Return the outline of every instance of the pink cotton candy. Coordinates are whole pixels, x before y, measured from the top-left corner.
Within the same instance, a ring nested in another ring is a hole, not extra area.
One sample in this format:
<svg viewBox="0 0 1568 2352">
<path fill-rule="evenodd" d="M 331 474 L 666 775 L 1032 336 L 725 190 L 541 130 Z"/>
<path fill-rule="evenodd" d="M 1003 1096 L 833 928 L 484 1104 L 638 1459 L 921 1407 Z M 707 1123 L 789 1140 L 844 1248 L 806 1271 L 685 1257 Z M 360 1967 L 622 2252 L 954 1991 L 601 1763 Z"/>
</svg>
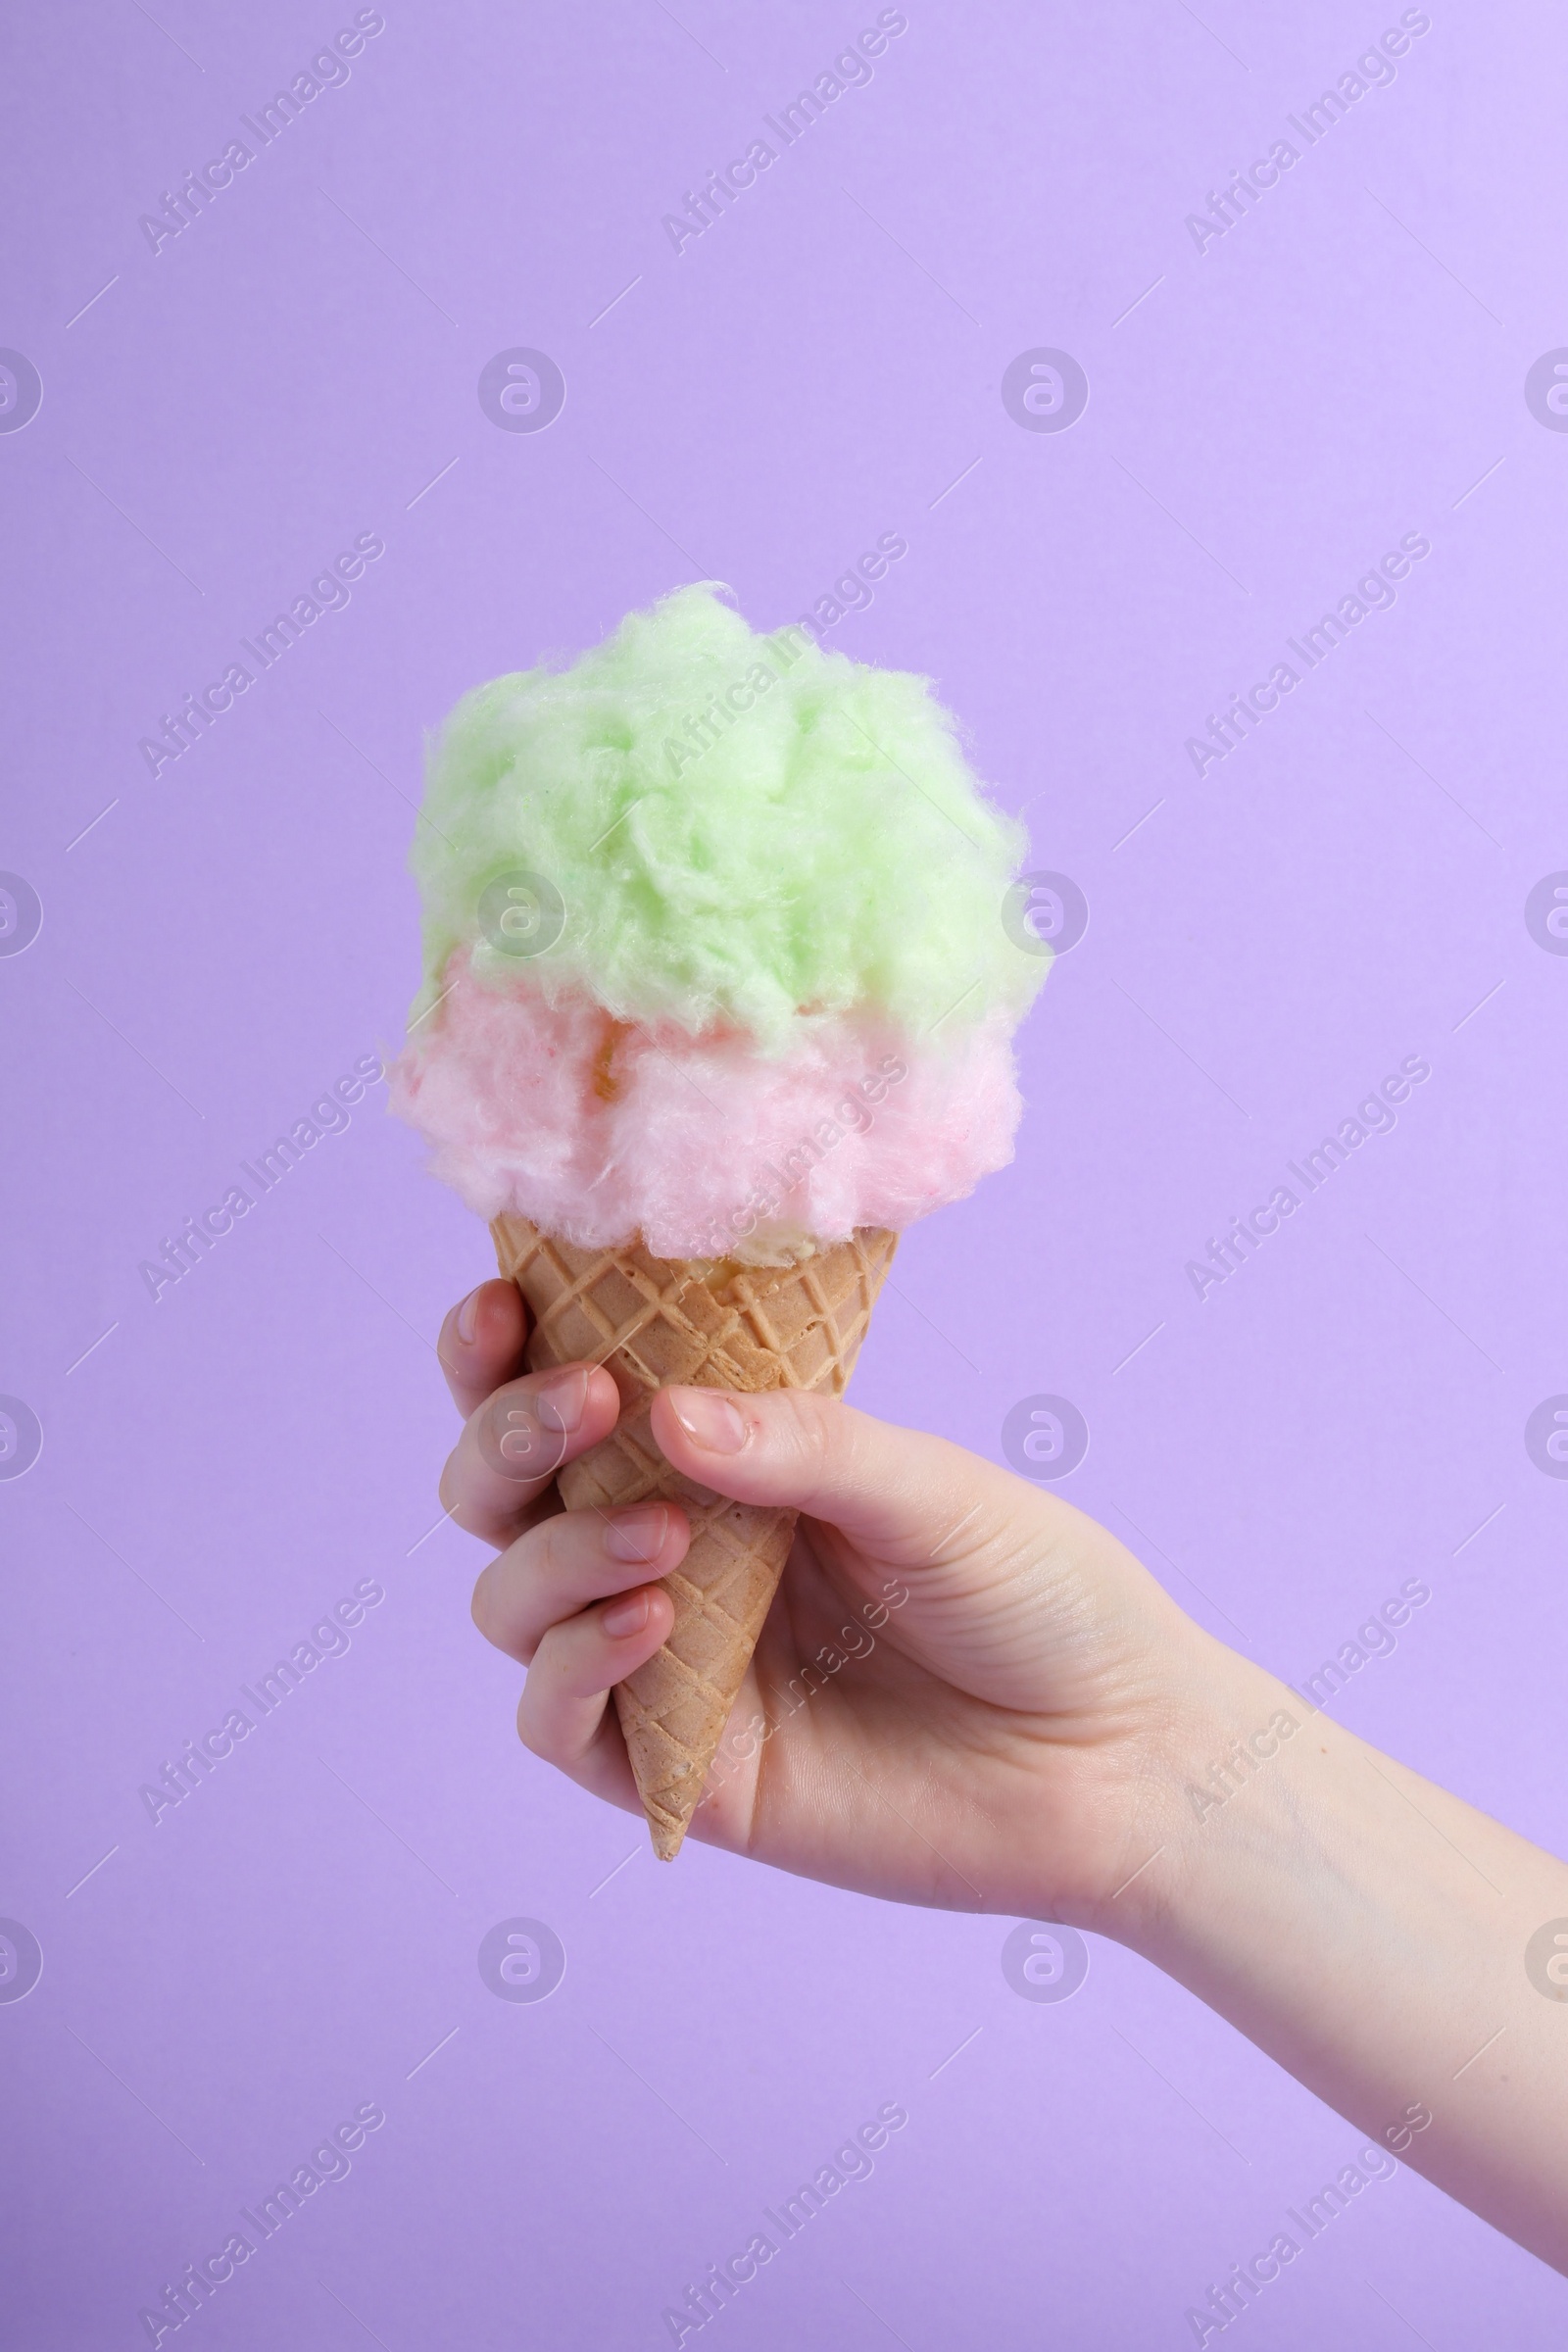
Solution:
<svg viewBox="0 0 1568 2352">
<path fill-rule="evenodd" d="M 874 1016 L 799 1016 L 797 1043 L 784 1058 L 769 1060 L 740 1032 L 695 1040 L 678 1027 L 621 1027 L 585 997 L 550 1004 L 526 982 L 502 993 L 474 979 L 461 948 L 446 966 L 447 995 L 412 1037 L 391 1073 L 393 1105 L 435 1146 L 434 1168 L 485 1219 L 511 1209 L 584 1248 L 623 1243 L 639 1233 L 657 1256 L 710 1256 L 791 1233 L 828 1244 L 865 1226 L 901 1229 L 1010 1160 L 1020 1107 L 1004 1015 L 962 1032 L 953 1046 L 908 1038 Z"/>
</svg>

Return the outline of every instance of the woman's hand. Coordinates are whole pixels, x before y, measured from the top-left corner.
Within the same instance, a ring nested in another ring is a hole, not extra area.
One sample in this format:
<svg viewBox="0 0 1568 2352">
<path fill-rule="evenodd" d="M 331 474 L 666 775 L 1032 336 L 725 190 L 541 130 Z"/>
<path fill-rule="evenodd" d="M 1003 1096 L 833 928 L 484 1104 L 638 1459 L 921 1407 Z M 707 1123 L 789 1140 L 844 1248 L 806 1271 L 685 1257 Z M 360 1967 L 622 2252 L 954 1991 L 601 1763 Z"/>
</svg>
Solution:
<svg viewBox="0 0 1568 2352">
<path fill-rule="evenodd" d="M 896 1899 L 1071 1922 L 1117 1937 L 1167 1970 L 1376 2140 L 1559 2268 L 1568 2271 L 1568 1868 L 1385 1756 L 1191 1624 L 1118 1542 L 1066 1504 L 952 1446 L 795 1391 L 751 1397 L 681 1388 L 655 1400 L 653 1432 L 670 1463 L 700 1485 L 740 1500 L 799 1506 L 799 1534 L 692 1833 L 788 1870 Z M 613 1428 L 619 1401 L 611 1376 L 582 1365 L 519 1379 L 525 1313 L 513 1284 L 489 1282 L 447 1318 L 440 1350 L 467 1423 L 442 1483 L 457 1520 L 500 1548 L 474 1592 L 474 1618 L 492 1641 L 530 1667 L 517 1720 L 525 1743 L 600 1796 L 640 1811 L 609 1689 L 646 1660 L 669 1632 L 672 1605 L 657 1582 L 682 1559 L 688 1531 L 676 1506 L 564 1513 L 552 1473 Z"/>
<path fill-rule="evenodd" d="M 1173 1732 L 1218 1683 L 1225 1653 L 1197 1631 L 1116 1540 L 1065 1503 L 942 1440 L 881 1424 L 840 1403 L 796 1391 L 741 1398 L 708 1389 L 674 1389 L 656 1399 L 653 1432 L 672 1467 L 737 1500 L 797 1505 L 801 1528 L 691 1834 L 790 1870 L 896 1899 L 1102 1923 L 1124 1884 L 1161 1841 L 1182 1775 L 1173 1771 Z M 524 1743 L 581 1785 L 632 1812 L 641 1810 L 609 1690 L 662 1645 L 673 1613 L 660 1583 L 684 1557 L 688 1530 L 679 1506 L 652 1502 L 613 1512 L 562 1510 L 552 1474 L 613 1427 L 619 1399 L 610 1375 L 581 1366 L 519 1377 L 526 1313 L 513 1284 L 488 1282 L 447 1319 L 440 1353 L 467 1423 L 441 1487 L 459 1524 L 501 1548 L 476 1585 L 472 1613 L 487 1638 L 530 1669 L 517 1719 Z"/>
</svg>

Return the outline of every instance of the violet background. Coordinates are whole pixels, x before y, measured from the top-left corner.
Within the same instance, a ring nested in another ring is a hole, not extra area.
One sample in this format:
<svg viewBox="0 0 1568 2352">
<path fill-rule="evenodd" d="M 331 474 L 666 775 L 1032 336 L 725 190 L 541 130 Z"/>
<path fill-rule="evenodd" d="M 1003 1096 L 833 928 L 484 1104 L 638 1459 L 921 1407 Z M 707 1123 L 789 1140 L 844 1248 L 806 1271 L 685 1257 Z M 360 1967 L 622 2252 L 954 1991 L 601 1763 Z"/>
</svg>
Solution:
<svg viewBox="0 0 1568 2352">
<path fill-rule="evenodd" d="M 694 1848 L 661 1871 L 640 1835 L 519 1750 L 512 1668 L 469 1626 L 476 1547 L 436 1518 L 435 1477 L 455 1430 L 429 1347 L 444 1307 L 487 1269 L 488 1240 L 372 1098 L 155 1306 L 137 1268 L 364 1053 L 395 1047 L 416 977 L 416 899 L 404 869 L 423 731 L 476 679 L 597 640 L 627 610 L 695 575 L 727 579 L 755 626 L 794 617 L 885 530 L 910 549 L 831 643 L 931 675 L 971 730 L 977 766 L 1092 906 L 1021 1039 L 1027 1116 L 1015 1166 L 909 1236 L 856 1381 L 859 1404 L 999 1456 L 1004 1415 L 1038 1391 L 1073 1398 L 1093 1436 L 1064 1492 L 1131 1543 L 1201 1621 L 1298 1682 L 1413 1575 L 1434 1597 L 1334 1705 L 1342 1720 L 1549 1846 L 1568 1844 L 1561 1740 L 1566 1487 L 1526 1454 L 1526 1416 L 1568 1384 L 1560 1073 L 1567 964 L 1526 930 L 1526 893 L 1565 864 L 1561 631 L 1567 443 L 1525 405 L 1526 369 L 1568 337 L 1560 15 L 1450 10 L 1243 221 L 1200 256 L 1183 221 L 1399 17 L 1396 7 L 930 7 L 717 224 L 676 256 L 660 221 L 876 17 L 834 0 L 517 9 L 389 2 L 384 32 L 186 231 L 154 256 L 136 223 L 354 14 L 164 1 L 36 14 L 9 40 L 1 339 L 41 370 L 42 410 L 0 444 L 11 645 L 1 860 L 40 894 L 42 933 L 0 966 L 10 1163 L 0 1383 L 41 1418 L 41 1458 L 3 1486 L 6 1836 L 0 1902 L 43 1946 L 37 1987 L 1 2009 L 8 2346 L 81 2352 L 147 2341 L 137 2315 L 364 2100 L 387 2123 L 190 2324 L 211 2347 L 656 2346 L 664 2309 L 889 2099 L 909 2125 L 705 2332 L 737 2346 L 1181 2345 L 1190 2306 L 1354 2152 L 1360 2135 L 1144 1962 L 1103 1941 L 1070 2001 L 1020 2000 L 999 1965 L 1011 1921 L 886 1907 Z M 1255 2352 L 1563 2340 L 1566 2285 L 1405 2170 L 1369 2189 L 1237 2325 Z M 1241 1272 L 1200 1303 L 1183 1266 L 1409 1054 L 1432 1079 Z M 1433 553 L 1242 748 L 1198 779 L 1183 743 L 1409 531 Z M 189 1799 L 152 1825 L 137 1790 L 365 1577 L 386 1601 Z M 136 746 L 363 530 L 386 556 L 156 782 Z M 561 1988 L 537 2006 L 495 1999 L 475 1968 L 480 1937 L 515 1914 L 549 1922 L 568 1954 Z M 1074 354 L 1092 397 L 1069 432 L 1020 431 L 999 397 L 1006 364 L 1034 345 Z M 546 432 L 500 432 L 475 398 L 484 363 L 514 344 L 551 354 L 568 397 Z"/>
</svg>

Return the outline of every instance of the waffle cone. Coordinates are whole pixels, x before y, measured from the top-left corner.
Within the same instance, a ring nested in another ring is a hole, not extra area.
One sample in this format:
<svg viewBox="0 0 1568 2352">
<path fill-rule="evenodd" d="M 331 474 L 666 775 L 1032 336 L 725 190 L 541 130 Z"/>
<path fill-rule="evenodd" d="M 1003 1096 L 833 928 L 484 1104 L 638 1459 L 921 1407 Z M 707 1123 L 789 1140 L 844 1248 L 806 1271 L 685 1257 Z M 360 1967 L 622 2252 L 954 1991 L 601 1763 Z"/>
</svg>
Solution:
<svg viewBox="0 0 1568 2352">
<path fill-rule="evenodd" d="M 896 1247 L 896 1235 L 872 1228 L 822 1250 L 799 1267 L 758 1269 L 730 1260 L 670 1260 L 655 1257 L 638 1244 L 611 1250 L 584 1250 L 548 1236 L 523 1217 L 505 1213 L 491 1224 L 501 1271 L 515 1281 L 530 1311 L 529 1369 L 575 1361 L 603 1363 L 617 1383 L 622 1413 L 612 1434 L 559 1472 L 558 1486 L 567 1508 L 615 1507 L 654 1497 L 677 1501 L 691 1521 L 691 1544 L 683 1563 L 663 1582 L 675 1608 L 666 1643 L 612 1694 L 658 1856 L 672 1860 L 683 1840 L 785 1564 L 796 1523 L 795 1509 L 746 1505 L 714 1494 L 672 1470 L 654 1441 L 648 1418 L 656 1390 L 678 1383 L 752 1393 L 790 1387 L 842 1395 Z"/>
</svg>

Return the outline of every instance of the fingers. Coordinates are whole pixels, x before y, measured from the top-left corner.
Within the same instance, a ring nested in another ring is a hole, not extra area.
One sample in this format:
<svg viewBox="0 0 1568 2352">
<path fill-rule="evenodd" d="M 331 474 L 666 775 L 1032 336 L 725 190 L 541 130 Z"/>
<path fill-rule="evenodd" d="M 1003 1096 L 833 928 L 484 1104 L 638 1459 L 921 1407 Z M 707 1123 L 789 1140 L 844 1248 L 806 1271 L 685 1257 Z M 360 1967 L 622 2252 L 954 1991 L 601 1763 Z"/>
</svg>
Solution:
<svg viewBox="0 0 1568 2352">
<path fill-rule="evenodd" d="M 472 1601 L 475 1622 L 490 1641 L 530 1667 L 517 1717 L 519 1737 L 532 1751 L 600 1794 L 636 1812 L 640 1805 L 620 1733 L 607 1706 L 609 1690 L 647 1661 L 669 1635 L 674 1612 L 668 1592 L 649 1578 L 670 1574 L 684 1556 L 690 1540 L 685 1513 L 669 1503 L 650 1502 L 614 1511 L 563 1512 L 527 1532 L 480 1576 Z"/>
<path fill-rule="evenodd" d="M 611 1512 L 594 1509 L 555 1514 L 524 1534 L 483 1571 L 475 1587 L 472 1608 L 476 1625 L 494 1645 L 527 1665 L 552 1628 L 606 1597 L 625 1593 L 669 1574 L 686 1555 L 689 1528 L 680 1508 L 656 1500 Z M 640 1619 L 627 1622 L 630 1632 L 642 1630 Z"/>
<path fill-rule="evenodd" d="M 535 1506 L 546 1495 L 559 1469 L 604 1438 L 615 1424 L 619 1402 L 614 1381 L 603 1368 L 580 1364 L 560 1366 L 510 1381 L 473 1410 L 442 1474 L 439 1494 L 444 1506 L 464 1530 L 503 1546 L 511 1543 L 525 1523 L 538 1515 Z"/>
<path fill-rule="evenodd" d="M 907 1431 L 863 1415 L 838 1400 L 800 1390 L 738 1396 L 704 1388 L 669 1388 L 654 1397 L 652 1433 L 668 1462 L 693 1480 L 732 1498 L 755 1503 L 791 1504 L 864 1544 L 922 1559 L 936 1557 L 951 1533 L 968 1544 L 988 1521 L 1015 1509 L 1018 1483 L 991 1464 L 926 1433 Z"/>
<path fill-rule="evenodd" d="M 524 1743 L 541 1758 L 612 1795 L 631 1779 L 617 1729 L 605 1721 L 609 1690 L 653 1656 L 669 1632 L 674 1609 L 668 1595 L 658 1586 L 644 1586 L 555 1625 L 540 1639 L 518 1708 L 518 1733 Z"/>
<path fill-rule="evenodd" d="M 521 1371 L 528 1319 L 515 1283 L 496 1278 L 480 1284 L 445 1316 L 437 1344 L 437 1352 L 456 1403 L 466 1418 L 494 1390 Z"/>
</svg>

